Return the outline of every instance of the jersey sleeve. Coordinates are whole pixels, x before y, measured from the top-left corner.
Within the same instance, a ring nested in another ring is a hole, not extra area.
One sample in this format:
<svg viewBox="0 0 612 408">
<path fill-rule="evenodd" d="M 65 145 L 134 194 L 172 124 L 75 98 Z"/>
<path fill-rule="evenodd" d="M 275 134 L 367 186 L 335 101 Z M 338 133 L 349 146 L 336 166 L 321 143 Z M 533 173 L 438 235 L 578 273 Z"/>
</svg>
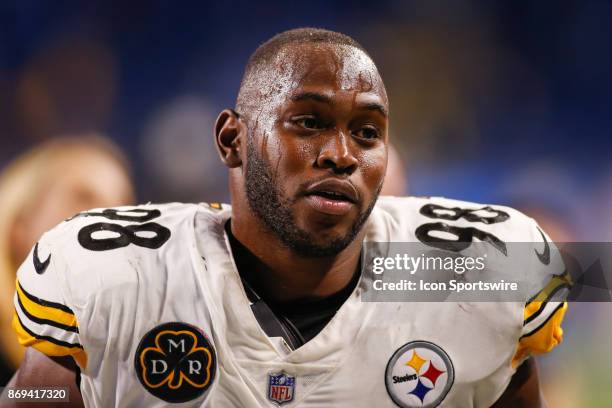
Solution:
<svg viewBox="0 0 612 408">
<path fill-rule="evenodd" d="M 61 254 L 53 247 L 52 233 L 46 233 L 33 248 L 26 259 L 18 270 L 16 284 L 16 292 L 14 296 L 14 306 L 15 310 L 12 325 L 18 337 L 19 343 L 26 347 L 31 347 L 51 357 L 66 356 L 72 356 L 81 368 L 85 368 L 87 363 L 87 357 L 79 337 L 79 327 L 77 318 L 65 295 L 65 289 L 63 284 L 64 274 L 60 260 Z"/>
<path fill-rule="evenodd" d="M 565 268 L 564 263 L 556 246 L 539 226 L 532 219 L 532 241 L 534 249 L 534 260 L 531 272 L 539 283 L 533 290 L 523 308 L 523 323 L 517 349 L 512 361 L 515 368 L 530 356 L 549 352 L 562 342 L 563 335 L 562 322 L 568 306 L 566 299 L 571 287 L 571 278 Z"/>
</svg>

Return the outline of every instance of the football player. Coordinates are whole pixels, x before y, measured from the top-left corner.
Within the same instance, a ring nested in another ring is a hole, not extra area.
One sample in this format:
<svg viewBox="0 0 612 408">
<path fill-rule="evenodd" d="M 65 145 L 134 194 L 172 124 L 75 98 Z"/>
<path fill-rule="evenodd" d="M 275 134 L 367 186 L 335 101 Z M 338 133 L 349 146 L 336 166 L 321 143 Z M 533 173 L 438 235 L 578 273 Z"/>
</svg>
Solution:
<svg viewBox="0 0 612 408">
<path fill-rule="evenodd" d="M 550 259 L 550 245 L 533 220 L 508 207 L 488 206 L 439 198 L 378 198 L 387 165 L 389 106 L 385 87 L 374 62 L 362 46 L 348 36 L 327 30 L 306 28 L 283 32 L 260 46 L 248 60 L 235 108 L 220 112 L 213 132 L 221 159 L 229 169 L 231 204 L 167 204 L 92 210 L 69 219 L 43 236 L 17 274 L 14 327 L 22 344 L 29 347 L 27 357 L 9 386 L 67 386 L 73 403 L 99 407 L 124 406 L 150 407 L 171 405 L 226 407 L 435 407 L 542 406 L 533 354 L 549 351 L 561 341 L 561 321 L 567 305 L 550 299 L 562 282 L 559 263 Z M 542 284 L 527 303 L 509 302 L 362 302 L 370 287 L 360 264 L 363 242 L 429 242 L 422 226 L 430 225 L 453 232 L 467 243 L 494 236 L 497 242 L 540 242 L 549 252 L 532 253 Z"/>
</svg>

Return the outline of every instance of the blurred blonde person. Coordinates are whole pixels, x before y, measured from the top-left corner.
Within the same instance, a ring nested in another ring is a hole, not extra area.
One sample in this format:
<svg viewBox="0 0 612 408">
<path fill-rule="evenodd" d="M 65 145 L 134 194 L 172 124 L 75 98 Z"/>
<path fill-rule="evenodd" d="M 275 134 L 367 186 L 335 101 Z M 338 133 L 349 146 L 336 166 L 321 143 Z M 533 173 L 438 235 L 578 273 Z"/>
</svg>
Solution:
<svg viewBox="0 0 612 408">
<path fill-rule="evenodd" d="M 121 151 L 108 140 L 96 135 L 86 135 L 78 137 L 57 138 L 44 143 L 25 153 L 10 163 L 0 174 L 0 356 L 4 373 L 0 373 L 3 378 L 18 366 L 25 350 L 19 345 L 11 328 L 16 270 L 28 254 L 30 249 L 43 233 L 61 221 L 83 210 L 98 207 L 108 207 L 133 204 L 134 195 L 126 159 Z"/>
</svg>

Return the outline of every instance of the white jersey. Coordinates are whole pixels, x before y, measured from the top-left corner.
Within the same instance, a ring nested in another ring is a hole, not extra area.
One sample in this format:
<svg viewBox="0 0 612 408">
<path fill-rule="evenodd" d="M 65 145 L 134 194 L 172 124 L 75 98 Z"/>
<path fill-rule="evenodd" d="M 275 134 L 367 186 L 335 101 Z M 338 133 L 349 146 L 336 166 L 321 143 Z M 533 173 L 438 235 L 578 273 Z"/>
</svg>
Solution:
<svg viewBox="0 0 612 408">
<path fill-rule="evenodd" d="M 81 370 L 80 388 L 86 407 L 157 407 L 170 405 L 205 407 L 434 407 L 488 407 L 502 395 L 519 363 L 531 354 L 551 350 L 561 339 L 560 324 L 566 304 L 551 301 L 541 293 L 530 302 L 419 303 L 411 302 L 365 302 L 361 299 L 370 288 L 363 279 L 321 332 L 296 350 L 289 350 L 284 342 L 266 335 L 254 315 L 237 271 L 224 225 L 231 215 L 230 206 L 214 204 L 147 205 L 90 211 L 69 219 L 43 236 L 18 272 L 14 325 L 21 342 L 51 356 L 73 355 Z M 416 228 L 436 220 L 460 229 L 475 227 L 504 241 L 543 242 L 535 221 L 507 207 L 481 205 L 439 198 L 380 198 L 365 227 L 367 241 L 417 241 Z M 550 283 L 563 271 L 555 260 L 542 269 L 542 281 Z M 475 211 L 509 215 L 503 222 L 478 222 Z M 432 210 L 448 210 L 457 216 L 437 219 Z"/>
</svg>

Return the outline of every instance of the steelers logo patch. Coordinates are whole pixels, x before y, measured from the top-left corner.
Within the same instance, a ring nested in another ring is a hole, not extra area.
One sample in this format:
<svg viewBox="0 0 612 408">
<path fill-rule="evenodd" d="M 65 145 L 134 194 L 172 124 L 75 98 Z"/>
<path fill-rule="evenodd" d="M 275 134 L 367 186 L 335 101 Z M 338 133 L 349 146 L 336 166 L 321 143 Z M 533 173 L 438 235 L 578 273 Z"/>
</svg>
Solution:
<svg viewBox="0 0 612 408">
<path fill-rule="evenodd" d="M 388 363 L 385 374 L 385 381 L 387 390 L 391 398 L 400 408 L 429 408 L 436 407 L 443 401 L 453 384 L 454 380 L 454 369 L 450 358 L 442 348 L 433 343 L 425 341 L 413 341 L 402 346 L 393 354 Z"/>
<path fill-rule="evenodd" d="M 204 394 L 213 382 L 216 368 L 216 358 L 214 349 L 202 332 L 197 328 L 189 324 L 178 322 L 169 322 L 156 327 L 144 335 L 138 347 L 135 357 L 135 369 L 140 382 L 149 393 L 167 402 L 174 403 L 179 403 L 192 400 Z"/>
</svg>

